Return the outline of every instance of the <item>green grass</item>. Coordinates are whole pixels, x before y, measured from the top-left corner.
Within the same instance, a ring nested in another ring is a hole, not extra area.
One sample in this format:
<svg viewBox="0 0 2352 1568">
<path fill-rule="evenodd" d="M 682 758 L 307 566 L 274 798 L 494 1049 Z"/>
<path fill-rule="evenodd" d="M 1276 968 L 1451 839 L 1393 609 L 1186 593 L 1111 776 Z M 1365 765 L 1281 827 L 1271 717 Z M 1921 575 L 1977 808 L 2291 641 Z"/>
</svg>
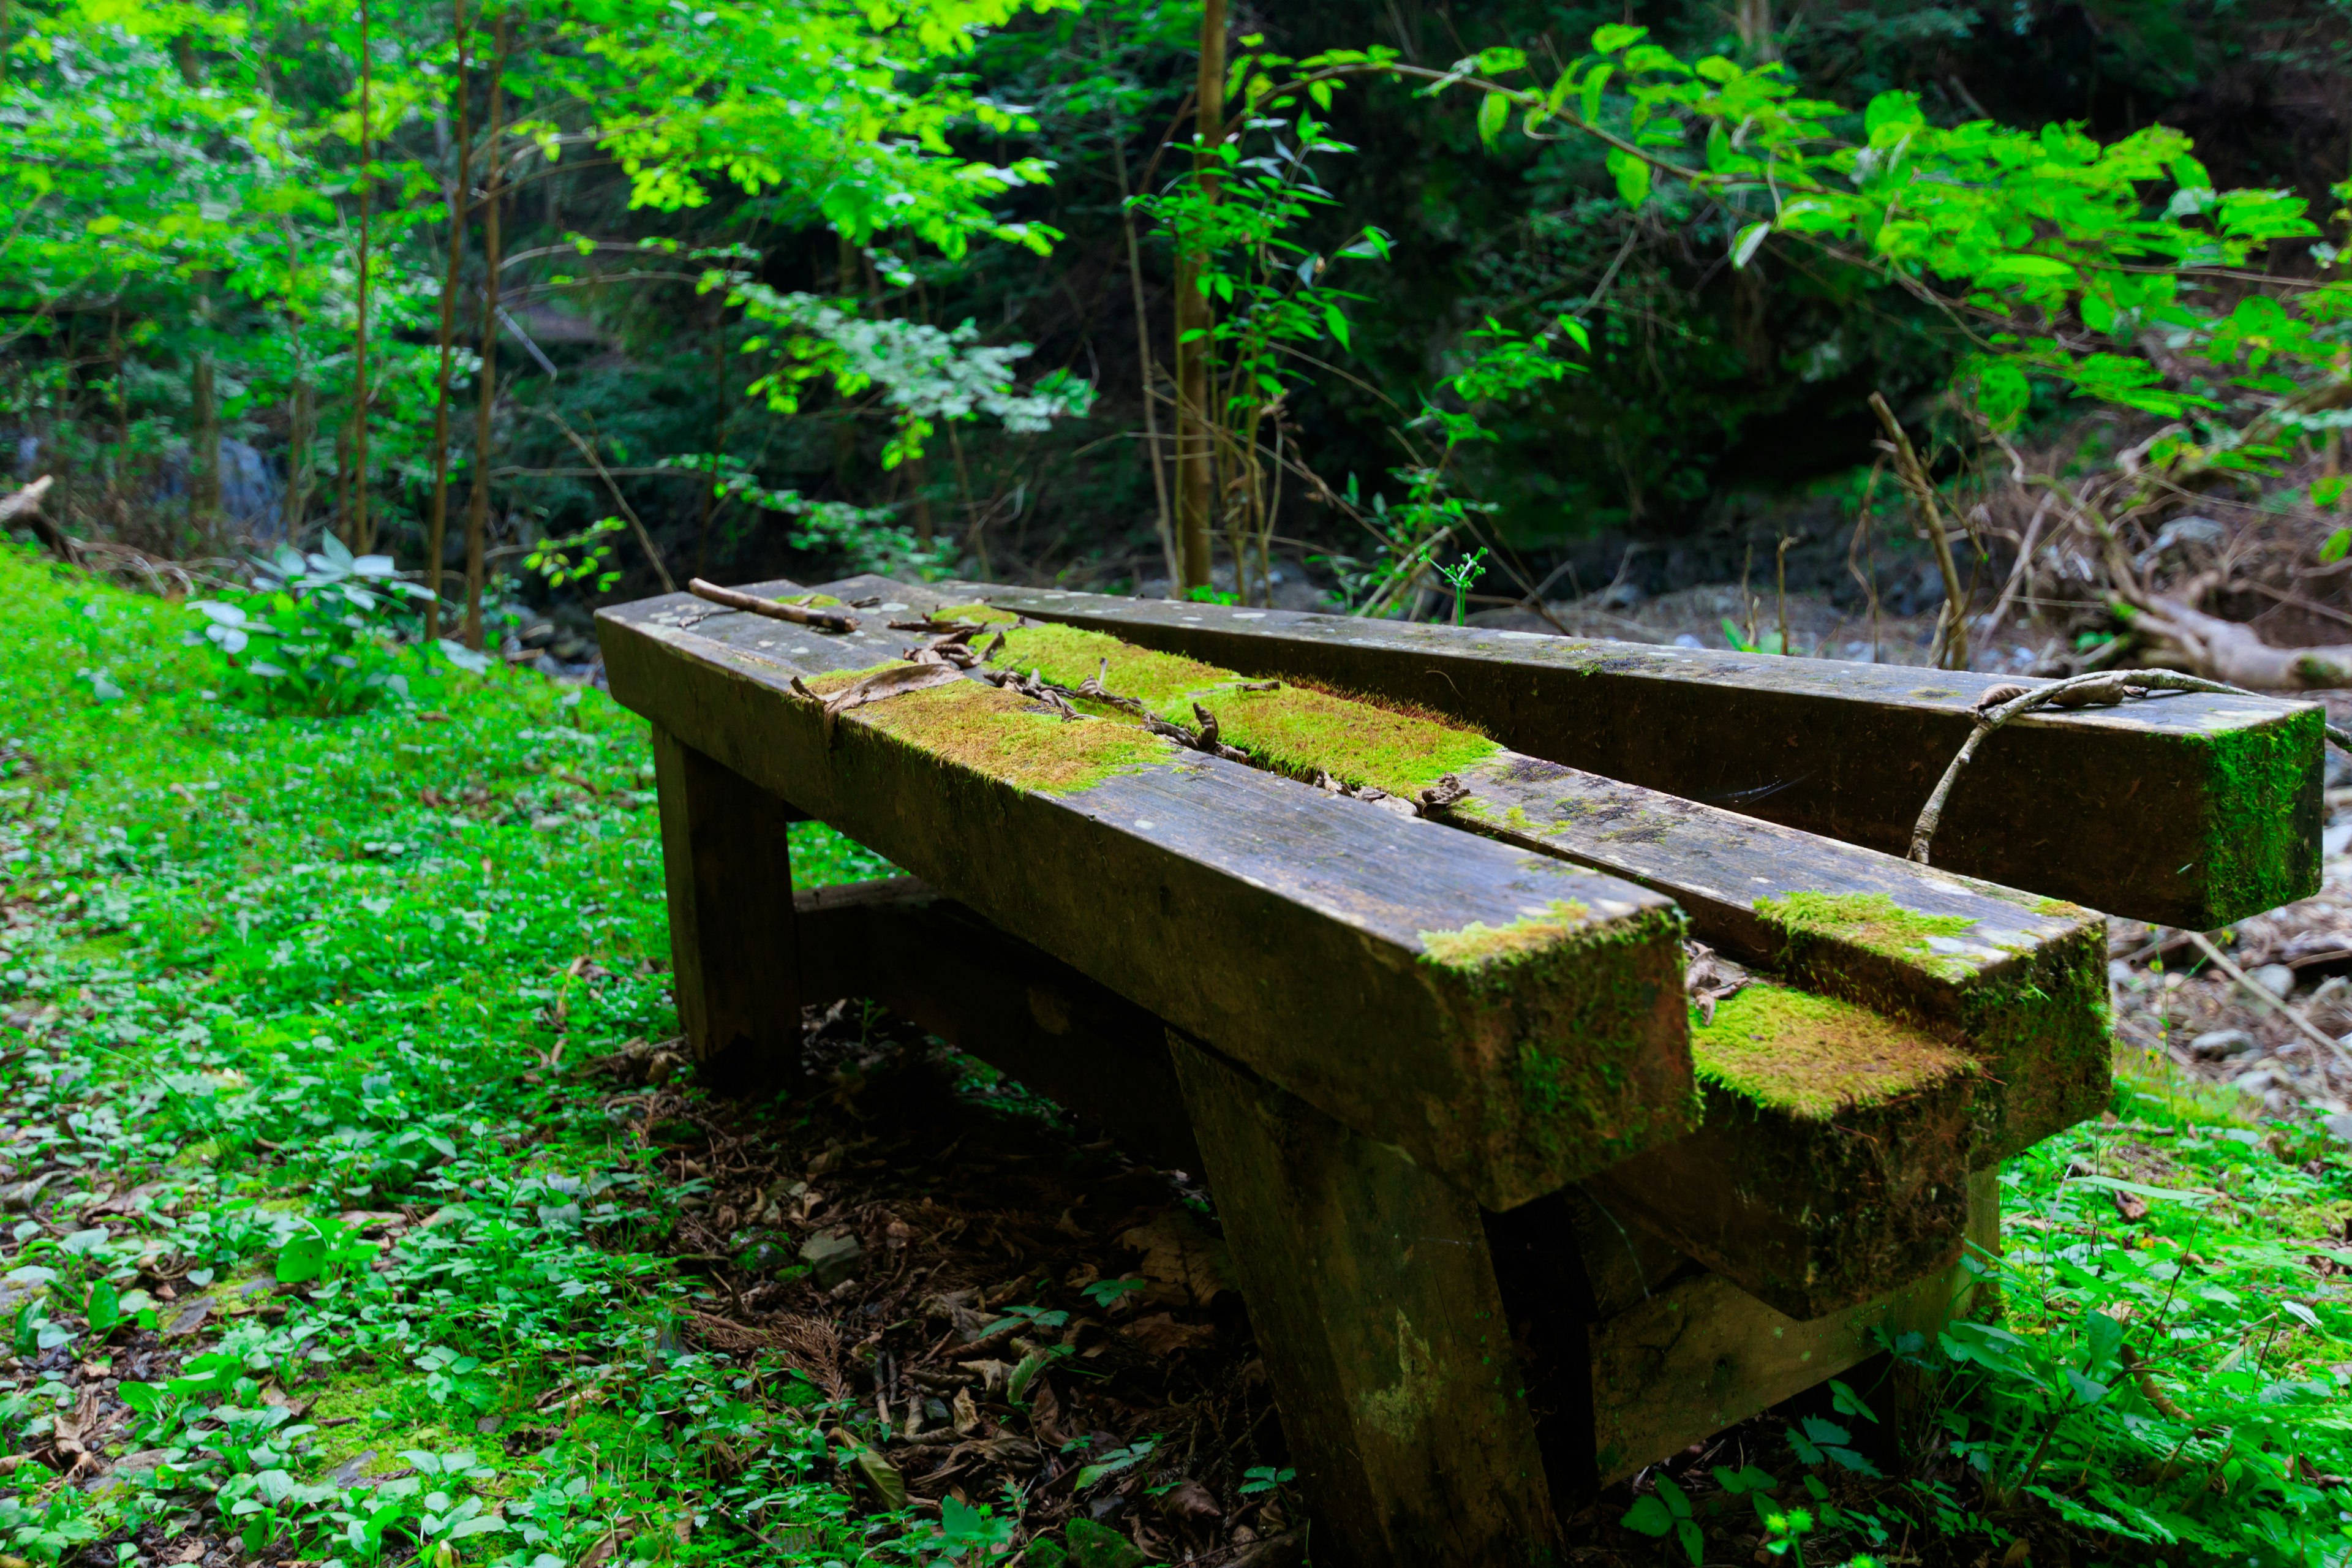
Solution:
<svg viewBox="0 0 2352 1568">
<path fill-rule="evenodd" d="M 644 1142 L 605 1110 L 614 1086 L 554 1067 L 674 1033 L 645 731 L 604 698 L 506 673 L 448 689 L 436 712 L 262 721 L 208 698 L 206 656 L 178 645 L 184 611 L 100 588 L 7 550 L 0 561 L 0 1186 L 48 1172 L 37 1217 L 0 1214 L 0 1319 L 17 1358 L 0 1379 L 0 1455 L 57 1454 L 85 1365 L 155 1391 L 99 1439 L 110 1455 L 147 1454 L 94 1489 L 34 1461 L 0 1472 L 0 1552 L 98 1563 L 189 1535 L 241 1538 L 250 1556 L 497 1563 L 560 1568 L 614 1547 L 618 1561 L 845 1563 L 936 1560 L 937 1525 L 872 1516 L 841 1490 L 824 1427 L 864 1428 L 774 1363 L 682 1349 L 675 1316 L 703 1288 L 666 1239 L 695 1187 L 656 1184 Z M 1622 1496 L 1581 1543 L 1643 1564 L 1683 1556 L 1664 1487 L 1690 1511 L 1706 1563 L 1745 1563 L 1756 1551 L 1921 1563 L 2039 1563 L 2204 1562 L 2339 1568 L 2352 1559 L 2344 1475 L 2352 1474 L 2352 1185 L 2342 1151 L 2304 1132 L 2235 1124 L 2226 1105 L 2126 1072 L 2114 1126 L 2085 1126 L 2008 1164 L 2004 1320 L 1901 1348 L 1938 1375 L 1900 1415 L 1887 1389 L 1750 1430 L 1743 1470 L 1653 1472 L 1621 1531 Z M 874 874 L 872 858 L 820 829 L 795 828 L 795 872 L 814 881 Z M 142 1311 L 165 1327 L 201 1292 L 214 1315 L 142 1368 L 130 1361 Z M 247 1299 L 239 1285 L 316 1269 L 295 1289 Z M 415 1471 L 370 1491 L 340 1477 Z M 1900 1421 L 1906 1446 L 1864 1440 Z"/>
</svg>

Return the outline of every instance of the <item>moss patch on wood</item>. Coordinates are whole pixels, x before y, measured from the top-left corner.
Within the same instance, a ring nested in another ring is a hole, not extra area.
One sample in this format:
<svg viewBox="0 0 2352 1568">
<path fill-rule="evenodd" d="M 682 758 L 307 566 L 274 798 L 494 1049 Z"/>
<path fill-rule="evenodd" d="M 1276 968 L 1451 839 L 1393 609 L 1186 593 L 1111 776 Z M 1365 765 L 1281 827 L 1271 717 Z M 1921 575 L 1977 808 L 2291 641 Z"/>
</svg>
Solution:
<svg viewBox="0 0 2352 1568">
<path fill-rule="evenodd" d="M 1018 613 L 976 602 L 966 604 L 945 605 L 929 613 L 934 621 L 968 621 L 989 625 L 1001 624 L 1009 625 L 1019 619 Z"/>
<path fill-rule="evenodd" d="M 1974 966 L 1936 951 L 1932 938 L 1957 939 L 1979 922 L 1965 916 L 1925 914 L 1901 907 L 1887 894 L 1834 894 L 1807 889 L 1758 898 L 1753 908 L 1793 946 L 1802 938 L 1828 938 L 1889 958 L 1916 963 L 1948 978 L 1964 978 Z"/>
<path fill-rule="evenodd" d="M 845 712 L 840 722 L 871 729 L 935 759 L 1029 791 L 1051 795 L 1076 794 L 1118 774 L 1134 773 L 1179 754 L 1173 743 L 1132 726 L 1084 718 L 1073 721 L 1032 710 L 1035 705 L 1016 694 L 966 679 L 879 700 Z M 873 671 L 836 672 L 809 683 L 820 694 L 845 686 Z"/>
<path fill-rule="evenodd" d="M 1217 716 L 1222 741 L 1246 753 L 1255 765 L 1308 781 L 1322 772 L 1349 785 L 1369 785 L 1408 797 L 1498 752 L 1500 745 L 1483 735 L 1405 705 L 1369 702 L 1323 688 L 1286 681 L 1270 690 L 1246 690 L 1247 677 L 1189 658 L 1139 648 L 1108 634 L 1059 626 L 1035 626 L 1013 630 L 994 662 L 1037 672 L 1055 684 L 1074 688 L 1099 672 L 1108 691 L 1140 701 L 1162 718 L 1192 728 L 1196 702 Z M 1093 703 L 1088 710 L 1118 718 L 1118 709 Z"/>
<path fill-rule="evenodd" d="M 2182 737 L 2184 743 L 2205 749 L 2210 760 L 2207 819 L 2200 825 L 2204 844 L 2206 901 L 2220 921 L 2239 919 L 2310 896 L 2318 889 L 2325 714 L 2315 707 L 2275 722 Z"/>
<path fill-rule="evenodd" d="M 835 595 L 814 592 L 805 592 L 798 594 L 777 596 L 776 603 L 811 608 L 839 606 L 845 602 Z"/>
<path fill-rule="evenodd" d="M 1809 1120 L 1823 1121 L 1854 1110 L 1882 1105 L 1976 1070 L 1972 1058 L 1911 1025 L 1854 1004 L 1776 984 L 1759 982 L 1718 1004 L 1712 1023 L 1700 1023 L 1694 1009 L 1692 1041 L 1694 1063 L 1702 1083 L 1727 1089 L 1770 1109 Z"/>
<path fill-rule="evenodd" d="M 1475 921 L 1457 930 L 1417 932 L 1423 947 L 1424 961 L 1465 973 L 1480 973 L 1497 965 L 1523 961 L 1579 937 L 1590 916 L 1589 907 L 1576 900 L 1552 900 L 1542 912 L 1529 914 L 1500 927 Z"/>
</svg>

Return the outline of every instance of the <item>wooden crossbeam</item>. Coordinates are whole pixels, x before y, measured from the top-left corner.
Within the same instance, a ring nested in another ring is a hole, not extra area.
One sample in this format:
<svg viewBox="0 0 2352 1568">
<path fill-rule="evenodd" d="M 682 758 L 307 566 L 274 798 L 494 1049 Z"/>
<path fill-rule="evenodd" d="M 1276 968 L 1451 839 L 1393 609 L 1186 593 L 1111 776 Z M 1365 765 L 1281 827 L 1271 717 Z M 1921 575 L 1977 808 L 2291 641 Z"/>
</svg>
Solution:
<svg viewBox="0 0 2352 1568">
<path fill-rule="evenodd" d="M 796 967 L 813 1000 L 851 995 L 876 1000 L 1084 1118 L 1101 1124 L 1129 1152 L 1163 1167 L 1199 1173 L 1202 1168 L 1165 1040 L 1166 1026 L 1157 1016 L 1028 943 L 1008 935 L 917 879 L 900 878 L 802 890 L 793 896 Z"/>
<path fill-rule="evenodd" d="M 1468 721 L 1525 754 L 1898 855 L 1940 773 L 1969 731 L 1971 705 L 2003 677 L 1902 667 L 1648 647 L 1549 636 L 976 584 L 937 584 L 944 594 L 1095 629 L 1258 676 L 1321 681 L 1336 689 L 1417 702 Z M 1939 866 L 2127 917 L 2204 931 L 2309 895 L 2318 888 L 2323 710 L 2314 702 L 2179 694 L 2112 709 L 2037 712 L 2009 726 L 1969 764 L 1935 840 Z M 832 589 L 853 597 L 886 579 L 853 579 Z"/>
<path fill-rule="evenodd" d="M 710 606 L 672 595 L 600 613 L 600 637 L 615 698 L 696 752 L 857 838 L 993 921 L 1234 1058 L 1350 1128 L 1396 1146 L 1491 1206 L 1508 1207 L 1688 1131 L 1696 1112 L 1681 987 L 1680 918 L 1665 897 L 1556 859 L 1447 834 L 1102 720 L 1065 720 L 1015 694 L 963 679 L 845 710 L 829 724 L 814 694 L 843 692 L 863 671 L 896 668 L 908 639 L 869 616 L 865 629 L 842 637 L 736 613 L 705 619 Z"/>
</svg>

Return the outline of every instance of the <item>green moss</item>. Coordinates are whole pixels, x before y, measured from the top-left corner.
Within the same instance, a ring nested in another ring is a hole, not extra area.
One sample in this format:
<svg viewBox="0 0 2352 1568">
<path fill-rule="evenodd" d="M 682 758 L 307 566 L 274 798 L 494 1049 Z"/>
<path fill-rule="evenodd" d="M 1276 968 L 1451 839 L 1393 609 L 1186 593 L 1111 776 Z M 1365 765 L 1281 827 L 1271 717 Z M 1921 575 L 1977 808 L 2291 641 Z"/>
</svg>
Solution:
<svg viewBox="0 0 2352 1568">
<path fill-rule="evenodd" d="M 1022 626 L 1005 633 L 1006 646 L 991 662 L 1025 671 L 1036 671 L 1052 683 L 1074 688 L 1101 671 L 1106 687 L 1118 695 L 1137 700 L 1156 710 L 1193 692 L 1203 692 L 1242 679 L 1232 672 L 1186 657 L 1142 649 L 1105 633 L 1056 625 Z"/>
<path fill-rule="evenodd" d="M 986 625 L 1013 623 L 1019 619 L 1018 613 L 975 602 L 967 604 L 941 606 L 930 613 L 931 618 L 938 621 L 961 620 L 977 622 Z"/>
<path fill-rule="evenodd" d="M 834 595 L 813 592 L 800 594 L 779 596 L 775 602 L 809 608 L 840 606 L 845 602 Z"/>
<path fill-rule="evenodd" d="M 1970 918 L 1954 915 L 1927 915 L 1903 908 L 1886 894 L 1833 894 L 1811 890 L 1800 890 L 1758 899 L 1752 907 L 1792 945 L 1804 938 L 1830 938 L 1888 958 L 1917 963 L 1946 978 L 1965 978 L 1974 966 L 1935 952 L 1930 938 L 1958 938 L 1978 923 Z"/>
<path fill-rule="evenodd" d="M 1941 1043 L 1916 1026 L 1854 1004 L 1773 984 L 1753 984 L 1717 1005 L 1712 1023 L 1702 1023 L 1693 1010 L 1693 1061 L 1702 1083 L 1728 1089 L 1761 1106 L 1817 1121 L 1858 1109 L 1885 1104 L 1976 1069 L 1969 1055 Z"/>
<path fill-rule="evenodd" d="M 1034 793 L 1073 795 L 1118 774 L 1136 773 L 1176 754 L 1173 743 L 1133 726 L 1084 718 L 1074 721 L 1032 710 L 1035 704 L 1017 694 L 971 680 L 959 680 L 849 710 L 841 720 L 876 731 L 937 760 Z M 840 672 L 809 683 L 820 693 L 839 688 L 871 671 Z"/>
<path fill-rule="evenodd" d="M 1475 921 L 1458 930 L 1418 932 L 1425 962 L 1466 973 L 1482 972 L 1496 965 L 1524 961 L 1576 937 L 1590 917 L 1590 908 L 1575 900 L 1553 900 L 1540 914 L 1529 914 L 1499 928 Z"/>
<path fill-rule="evenodd" d="M 2208 807 L 2202 829 L 2206 922 L 2216 927 L 2314 894 L 2321 883 L 2317 841 L 2320 829 L 2325 714 L 2315 707 L 2279 721 L 2183 737 L 2186 743 L 2205 747 L 2209 752 Z"/>
<path fill-rule="evenodd" d="M 1407 797 L 1496 753 L 1502 748 L 1481 734 L 1429 715 L 1286 681 L 1271 690 L 1244 690 L 1248 679 L 1236 672 L 1184 657 L 1135 647 L 1108 634 L 1059 626 L 1037 626 L 1011 631 L 995 662 L 1038 672 L 1054 683 L 1073 688 L 1099 673 L 1108 691 L 1140 701 L 1164 719 L 1189 726 L 1196 725 L 1195 702 L 1216 715 L 1222 741 L 1246 753 L 1256 765 L 1307 780 L 1322 772 L 1349 785 L 1368 785 Z M 1118 710 L 1097 704 L 1093 710 L 1115 717 Z"/>
</svg>

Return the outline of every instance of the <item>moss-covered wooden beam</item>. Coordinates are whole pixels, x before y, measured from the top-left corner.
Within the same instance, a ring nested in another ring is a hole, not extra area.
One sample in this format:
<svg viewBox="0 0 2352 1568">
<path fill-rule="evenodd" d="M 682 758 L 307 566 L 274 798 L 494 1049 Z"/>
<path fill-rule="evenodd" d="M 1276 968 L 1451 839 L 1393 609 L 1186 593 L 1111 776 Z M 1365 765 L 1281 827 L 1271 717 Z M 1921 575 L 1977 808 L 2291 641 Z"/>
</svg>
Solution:
<svg viewBox="0 0 2352 1568">
<path fill-rule="evenodd" d="M 1973 1109 L 1972 1162 L 1986 1166 L 2105 1108 L 2111 1088 L 2104 920 L 2082 909 L 1510 752 L 1476 731 L 1410 704 L 1384 706 L 1287 681 L 1270 690 L 1236 671 L 1066 624 L 1017 624 L 1013 611 L 954 599 L 951 591 L 893 585 L 896 593 L 940 615 L 996 625 L 1004 641 L 986 640 L 996 662 L 1072 689 L 1095 676 L 1108 691 L 1183 725 L 1213 713 L 1221 741 L 1272 771 L 1415 798 L 1450 774 L 1472 792 L 1441 815 L 1445 823 L 1639 881 L 1677 900 L 1703 941 L 1822 994 L 1910 1020 L 1974 1058 L 1984 1070 L 1972 1089 L 1951 1092 Z M 1081 703 L 1116 718 L 1117 706 Z"/>
<path fill-rule="evenodd" d="M 1693 1135 L 1624 1161 L 1589 1184 L 1683 1250 L 1794 1320 L 1811 1321 L 1883 1294 L 1891 1286 L 1948 1267 L 1958 1258 L 1965 1225 L 1973 1114 L 1983 1075 L 1974 1059 L 1914 1026 L 1854 1004 L 1770 984 L 1755 984 L 1717 1005 L 1711 1021 L 1694 1020 L 1694 1058 L 1705 1095 L 1704 1123 Z"/>
<path fill-rule="evenodd" d="M 1236 669 L 1421 703 L 1465 721 L 1521 752 L 1898 855 L 1938 776 L 1971 728 L 1972 705 L 2002 677 L 1775 657 L 1036 590 L 948 584 L 945 591 Z M 2208 930 L 2309 895 L 2318 888 L 2323 712 L 2315 702 L 2182 695 L 2108 709 L 2035 712 L 1985 745 L 1955 793 L 1936 841 L 1937 862 L 1950 868 L 2126 917 Z"/>
<path fill-rule="evenodd" d="M 740 614 L 705 618 L 702 602 L 678 594 L 601 612 L 598 627 L 614 697 L 694 750 L 858 839 L 988 919 L 1228 1054 L 1346 1125 L 1396 1146 L 1491 1206 L 1506 1208 L 1684 1133 L 1697 1117 L 1681 982 L 1683 920 L 1667 897 L 1548 857 L 1438 832 L 1248 766 L 1181 748 L 1124 721 L 1061 718 L 1017 694 L 965 679 L 844 710 L 828 733 L 817 702 L 793 691 L 795 679 L 821 695 L 898 659 L 913 636 L 887 630 L 888 608 L 864 610 L 861 631 L 837 636 Z"/>
</svg>

